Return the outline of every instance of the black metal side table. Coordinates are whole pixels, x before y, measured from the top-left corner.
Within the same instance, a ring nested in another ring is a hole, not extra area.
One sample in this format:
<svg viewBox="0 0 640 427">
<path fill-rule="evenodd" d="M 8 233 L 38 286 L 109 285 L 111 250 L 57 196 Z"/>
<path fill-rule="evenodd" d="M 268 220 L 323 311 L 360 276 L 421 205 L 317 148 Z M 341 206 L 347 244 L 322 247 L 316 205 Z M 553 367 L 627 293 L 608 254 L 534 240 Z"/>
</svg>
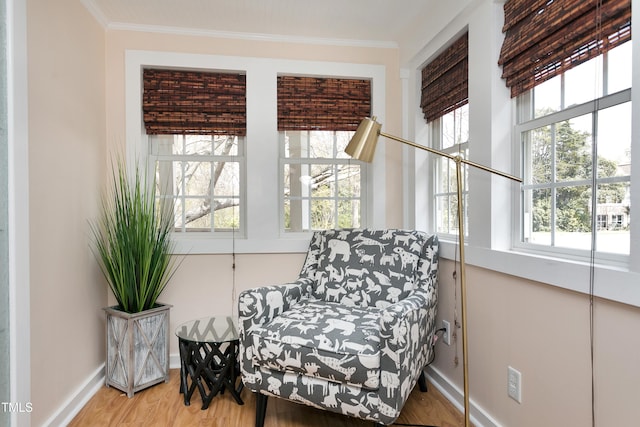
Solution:
<svg viewBox="0 0 640 427">
<path fill-rule="evenodd" d="M 181 377 L 180 392 L 184 394 L 184 404 L 189 406 L 192 394 L 197 387 L 202 397 L 202 410 L 207 409 L 212 399 L 218 394 L 228 390 L 238 404 L 243 405 L 240 393 L 244 384 L 240 381 L 240 386 L 236 386 L 239 373 L 237 362 L 237 356 L 239 341 L 235 321 L 229 316 L 215 316 L 187 322 L 177 327 L 175 333 L 178 338 L 181 362 Z"/>
</svg>

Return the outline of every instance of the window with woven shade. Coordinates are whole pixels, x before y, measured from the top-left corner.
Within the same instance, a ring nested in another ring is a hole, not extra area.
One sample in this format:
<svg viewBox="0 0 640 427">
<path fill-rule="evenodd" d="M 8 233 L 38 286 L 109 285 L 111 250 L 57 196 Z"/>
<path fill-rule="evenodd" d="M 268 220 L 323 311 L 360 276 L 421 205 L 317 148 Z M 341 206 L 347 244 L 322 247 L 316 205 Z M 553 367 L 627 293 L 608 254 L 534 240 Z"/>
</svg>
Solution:
<svg viewBox="0 0 640 427">
<path fill-rule="evenodd" d="M 361 120 L 371 116 L 371 81 L 366 79 L 355 79 L 320 77 L 292 76 L 278 76 L 277 86 L 278 108 L 278 131 L 309 130 L 355 131 Z"/>
<path fill-rule="evenodd" d="M 502 75 L 511 91 L 511 96 L 515 97 L 540 84 L 622 44 L 631 39 L 631 0 L 508 0 L 504 5 L 504 14 L 505 18 L 503 30 L 505 37 L 500 53 L 499 64 L 503 69 Z"/>
<path fill-rule="evenodd" d="M 504 4 L 505 22 L 505 37 L 500 56 L 504 77 L 512 97 L 516 97 L 517 119 L 514 129 L 520 152 L 523 180 L 519 220 L 519 246 L 561 256 L 589 258 L 595 254 L 602 259 L 625 263 L 630 254 L 632 223 L 630 204 L 631 199 L 632 129 L 631 4 L 630 0 L 509 0 Z"/>
<path fill-rule="evenodd" d="M 465 33 L 422 69 L 421 106 L 425 119 L 428 123 L 468 103 L 468 33 Z"/>
<path fill-rule="evenodd" d="M 433 59 L 422 69 L 421 106 L 425 120 L 429 125 L 433 147 L 450 154 L 467 157 L 469 148 L 468 63 L 468 32 L 465 32 Z M 433 198 L 435 229 L 440 235 L 453 237 L 458 234 L 456 176 L 454 163 L 443 157 L 431 158 L 435 184 Z M 467 198 L 468 191 L 466 179 L 463 179 L 462 197 Z M 467 166 L 463 165 L 465 178 Z M 465 223 L 467 216 L 465 203 Z"/>
<path fill-rule="evenodd" d="M 365 225 L 363 210 L 365 206 L 366 182 L 365 178 L 366 164 L 352 160 L 344 153 L 344 149 L 363 118 L 371 116 L 371 81 L 367 79 L 353 79 L 329 77 L 282 76 L 277 77 L 278 128 L 280 136 L 280 179 L 282 187 L 282 230 L 286 232 L 300 232 L 331 228 L 353 228 Z"/>
<path fill-rule="evenodd" d="M 143 74 L 143 118 L 147 134 L 210 134 L 242 136 L 246 134 L 246 76 L 242 74 L 199 71 L 144 69 Z"/>
<path fill-rule="evenodd" d="M 246 131 L 246 78 L 245 74 L 201 71 L 156 69 L 144 69 L 142 106 L 145 129 L 148 139 L 149 166 L 154 169 L 159 183 L 159 199 L 172 200 L 175 208 L 174 232 L 200 232 L 213 233 L 242 231 L 244 214 L 242 199 L 243 171 L 245 167 L 244 142 Z"/>
</svg>

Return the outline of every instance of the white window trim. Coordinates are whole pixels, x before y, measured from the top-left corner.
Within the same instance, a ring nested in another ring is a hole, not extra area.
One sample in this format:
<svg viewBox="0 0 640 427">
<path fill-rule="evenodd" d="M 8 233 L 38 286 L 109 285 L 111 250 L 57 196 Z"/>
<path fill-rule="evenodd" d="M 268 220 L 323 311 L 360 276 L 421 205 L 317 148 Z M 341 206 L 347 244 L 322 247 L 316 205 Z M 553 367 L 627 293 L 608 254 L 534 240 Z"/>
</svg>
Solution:
<svg viewBox="0 0 640 427">
<path fill-rule="evenodd" d="M 310 233 L 305 235 L 280 236 L 280 200 L 278 189 L 279 144 L 277 128 L 277 74 L 292 74 L 357 78 L 368 78 L 372 80 L 372 97 L 373 113 L 384 124 L 385 112 L 385 69 L 383 65 L 328 62 L 194 54 L 150 51 L 127 50 L 125 54 L 125 127 L 127 164 L 131 167 L 137 162 L 145 163 L 147 156 L 147 141 L 144 135 L 141 105 L 141 69 L 146 66 L 245 72 L 247 77 L 246 193 L 247 212 L 246 225 L 246 238 L 221 239 L 206 235 L 175 235 L 177 254 L 253 253 L 305 252 L 308 247 Z M 376 155 L 367 172 L 367 197 L 368 227 L 385 227 L 385 159 L 384 144 L 378 144 Z"/>
<path fill-rule="evenodd" d="M 430 145 L 430 136 L 419 109 L 417 96 L 420 92 L 420 67 L 445 43 L 455 35 L 456 29 L 469 26 L 469 92 L 470 160 L 516 175 L 520 173 L 520 158 L 513 145 L 515 105 L 501 77 L 501 71 L 495 62 L 495 54 L 502 42 L 501 28 L 503 16 L 502 3 L 486 3 L 465 15 L 458 17 L 411 61 L 408 82 L 411 87 L 404 101 L 410 108 L 407 118 L 410 131 L 406 138 L 426 145 Z M 470 167 L 469 191 L 470 203 L 469 235 L 465 249 L 466 264 L 543 284 L 589 295 L 591 270 L 590 262 L 533 253 L 513 248 L 512 236 L 518 236 L 515 219 L 519 214 L 519 185 L 497 176 L 488 178 L 486 173 L 474 175 Z M 606 264 L 596 258 L 593 270 L 595 296 L 640 308 L 640 226 L 632 226 L 629 261 L 625 266 Z M 411 169 L 411 174 L 405 181 L 411 211 L 406 226 L 432 232 L 434 228 L 432 214 L 432 200 L 429 156 L 422 151 L 406 149 L 405 160 Z M 640 108 L 632 108 L 632 158 L 638 158 L 640 150 Z M 457 243 L 443 238 L 440 242 L 440 257 L 451 260 L 457 259 Z M 633 43 L 633 69 L 640 68 L 640 43 Z M 640 188 L 640 171 L 633 169 L 631 177 L 631 186 L 636 189 Z M 631 191 L 631 206 L 640 206 L 640 191 Z M 640 91 L 631 91 L 631 104 L 640 105 Z M 640 73 L 633 72 L 632 87 L 640 87 Z M 640 29 L 640 13 L 632 16 L 633 28 Z"/>
<path fill-rule="evenodd" d="M 443 142 L 443 115 L 428 124 L 429 131 L 431 135 L 432 146 L 439 151 L 452 155 L 462 155 L 462 157 L 466 157 L 465 151 L 469 150 L 469 137 L 465 142 L 457 143 L 447 148 L 442 148 Z M 457 191 L 438 191 L 438 187 L 443 171 L 440 167 L 443 157 L 437 156 L 432 156 L 431 167 L 434 175 L 433 178 L 434 182 L 433 189 L 432 205 L 434 222 L 434 229 L 438 228 L 437 220 L 438 216 L 437 198 L 446 195 L 457 197 Z M 463 188 L 462 197 L 463 201 L 468 200 L 469 190 L 469 186 L 468 181 L 465 177 L 466 172 L 472 168 L 468 165 L 462 164 L 461 169 Z M 445 232 L 439 232 L 440 239 L 455 241 L 458 235 L 457 233 Z M 463 214 L 465 217 L 465 239 L 469 239 L 468 232 L 468 223 L 466 203 L 463 207 Z M 454 173 L 449 179 L 458 179 Z M 457 218 L 457 212 L 449 212 L 449 215 L 455 214 Z M 459 107 L 453 111 L 457 111 L 463 107 Z"/>
<path fill-rule="evenodd" d="M 246 148 L 244 135 L 238 138 L 238 154 L 221 155 L 217 154 L 203 155 L 159 154 L 150 154 L 147 156 L 149 172 L 150 176 L 148 178 L 152 181 L 157 161 L 168 161 L 173 162 L 192 161 L 210 163 L 222 161 L 233 162 L 238 163 L 238 175 L 240 182 L 246 181 L 246 164 L 245 157 Z M 224 238 L 244 238 L 246 235 L 245 231 L 246 219 L 246 200 L 244 188 L 240 188 L 234 196 L 239 200 L 240 206 L 238 214 L 240 222 L 240 228 L 233 229 L 208 231 L 204 232 L 200 231 L 187 231 L 182 222 L 184 218 L 179 222 L 182 224 L 181 230 L 175 234 L 176 238 L 184 234 L 188 234 L 188 236 L 199 235 L 203 238 L 215 238 L 219 239 Z M 175 199 L 184 202 L 187 197 L 173 195 Z M 188 239 L 187 235 L 181 238 Z M 212 223 L 213 221 L 213 211 L 212 213 Z M 154 136 L 146 136 L 149 138 Z"/>
<path fill-rule="evenodd" d="M 284 138 L 285 131 L 279 131 L 279 142 L 280 146 L 279 155 L 279 187 L 280 203 L 279 205 L 280 213 L 279 217 L 280 221 L 280 235 L 284 238 L 293 238 L 298 237 L 305 238 L 309 235 L 310 231 L 293 231 L 285 230 L 284 209 L 284 199 L 282 196 L 284 193 L 284 165 L 312 165 L 323 164 L 340 165 L 352 164 L 360 166 L 361 173 L 360 182 L 361 188 L 365 189 L 359 200 L 361 204 L 365 209 L 361 209 L 361 214 L 360 223 L 363 228 L 372 214 L 366 210 L 368 193 L 366 192 L 367 186 L 366 184 L 368 164 L 359 160 L 347 158 L 338 158 L 294 157 L 284 157 L 284 147 L 285 143 Z M 335 204 L 342 199 L 337 193 L 330 198 Z M 311 199 L 315 199 L 315 196 L 308 195 Z M 311 131 L 300 131 L 303 132 L 313 132 Z M 335 152 L 336 145 L 333 147 Z"/>
<path fill-rule="evenodd" d="M 6 4 L 6 30 L 7 88 L 8 182 L 9 294 L 10 324 L 9 377 L 10 397 L 12 402 L 27 402 L 31 400 L 31 370 L 30 279 L 29 186 L 28 87 L 27 44 L 27 21 L 26 0 L 9 0 Z M 20 426 L 27 426 L 31 424 L 31 414 L 14 412 L 10 416 L 11 425 Z"/>
<path fill-rule="evenodd" d="M 518 161 L 522 163 L 522 146 L 521 137 L 522 133 L 589 114 L 631 101 L 631 88 L 597 99 L 597 107 L 593 100 L 579 105 L 569 107 L 560 111 L 536 118 L 514 126 L 513 137 L 513 144 L 518 154 Z M 516 217 L 514 221 L 513 240 L 513 248 L 520 251 L 529 252 L 543 256 L 554 256 L 583 262 L 589 259 L 589 250 L 533 244 L 521 241 L 523 226 L 521 212 L 522 207 L 518 205 Z M 601 252 L 597 252 L 597 258 L 604 264 L 625 268 L 630 262 L 630 255 Z M 622 180 L 614 178 L 608 178 L 609 182 L 627 182 L 626 179 Z M 591 179 L 584 181 L 584 185 L 591 185 Z M 518 108 L 518 101 L 514 100 L 514 108 Z M 562 188 L 567 184 L 555 184 Z M 573 185 L 581 183 L 577 180 Z"/>
</svg>

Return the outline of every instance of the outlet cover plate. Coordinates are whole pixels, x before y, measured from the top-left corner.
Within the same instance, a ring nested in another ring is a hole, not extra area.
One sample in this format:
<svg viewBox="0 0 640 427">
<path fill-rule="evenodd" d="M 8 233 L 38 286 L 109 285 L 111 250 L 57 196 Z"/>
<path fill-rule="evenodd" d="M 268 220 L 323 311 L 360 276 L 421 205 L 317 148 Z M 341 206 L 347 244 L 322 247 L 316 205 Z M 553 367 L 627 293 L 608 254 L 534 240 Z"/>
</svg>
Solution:
<svg viewBox="0 0 640 427">
<path fill-rule="evenodd" d="M 510 397 L 519 403 L 522 401 L 521 384 L 522 377 L 520 372 L 509 365 L 508 370 L 508 382 L 507 386 L 508 390 L 508 396 Z"/>
<path fill-rule="evenodd" d="M 451 337 L 450 323 L 446 320 L 442 320 L 442 327 L 446 329 L 443 333 L 443 341 L 446 345 L 450 345 Z"/>
</svg>

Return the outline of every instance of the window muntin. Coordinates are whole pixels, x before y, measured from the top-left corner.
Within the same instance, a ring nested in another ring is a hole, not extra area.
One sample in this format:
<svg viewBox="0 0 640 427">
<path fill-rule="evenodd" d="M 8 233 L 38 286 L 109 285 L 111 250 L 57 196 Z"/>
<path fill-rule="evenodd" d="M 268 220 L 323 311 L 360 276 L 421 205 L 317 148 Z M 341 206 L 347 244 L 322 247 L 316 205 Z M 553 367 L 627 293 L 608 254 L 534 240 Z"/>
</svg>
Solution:
<svg viewBox="0 0 640 427">
<path fill-rule="evenodd" d="M 519 111 L 523 119 L 517 128 L 522 143 L 524 182 L 522 189 L 521 242 L 550 249 L 588 251 L 593 245 L 596 252 L 618 255 L 628 255 L 630 247 L 630 225 L 631 107 L 630 96 L 631 74 L 630 41 L 610 51 L 540 85 L 518 98 Z M 611 84 L 612 76 L 610 70 L 616 75 L 615 84 Z M 594 162 L 597 173 L 592 175 Z M 592 235 L 594 224 L 596 232 Z"/>
<path fill-rule="evenodd" d="M 243 230 L 243 208 L 241 187 L 244 167 L 244 137 L 221 135 L 150 135 L 149 140 L 149 156 L 150 168 L 156 172 L 157 192 L 159 198 L 172 200 L 174 205 L 175 218 L 174 233 L 190 233 L 197 232 L 215 234 Z"/>
<path fill-rule="evenodd" d="M 434 158 L 435 166 L 435 184 L 434 199 L 436 228 L 437 232 L 446 235 L 458 235 L 457 205 L 458 204 L 456 172 L 455 162 L 443 157 Z M 432 122 L 432 128 L 435 145 L 441 151 L 460 156 L 468 159 L 469 123 L 469 112 L 468 103 L 437 119 Z M 462 167 L 463 177 L 463 211 L 465 230 L 468 230 L 468 220 L 467 216 L 468 198 L 467 180 L 468 168 L 463 163 Z"/>
<path fill-rule="evenodd" d="M 349 131 L 280 131 L 281 143 L 281 157 L 282 209 L 282 229 L 286 232 L 297 232 L 337 228 L 356 228 L 363 224 L 363 212 L 365 189 L 365 163 L 353 160 L 343 152 L 354 132 Z"/>
<path fill-rule="evenodd" d="M 540 84 L 530 91 L 533 95 L 533 103 L 532 107 L 534 118 L 541 117 L 577 105 L 600 98 L 605 94 L 612 94 L 630 88 L 632 75 L 631 58 L 631 42 L 627 42 L 600 56 L 594 58 L 566 72 Z"/>
</svg>

